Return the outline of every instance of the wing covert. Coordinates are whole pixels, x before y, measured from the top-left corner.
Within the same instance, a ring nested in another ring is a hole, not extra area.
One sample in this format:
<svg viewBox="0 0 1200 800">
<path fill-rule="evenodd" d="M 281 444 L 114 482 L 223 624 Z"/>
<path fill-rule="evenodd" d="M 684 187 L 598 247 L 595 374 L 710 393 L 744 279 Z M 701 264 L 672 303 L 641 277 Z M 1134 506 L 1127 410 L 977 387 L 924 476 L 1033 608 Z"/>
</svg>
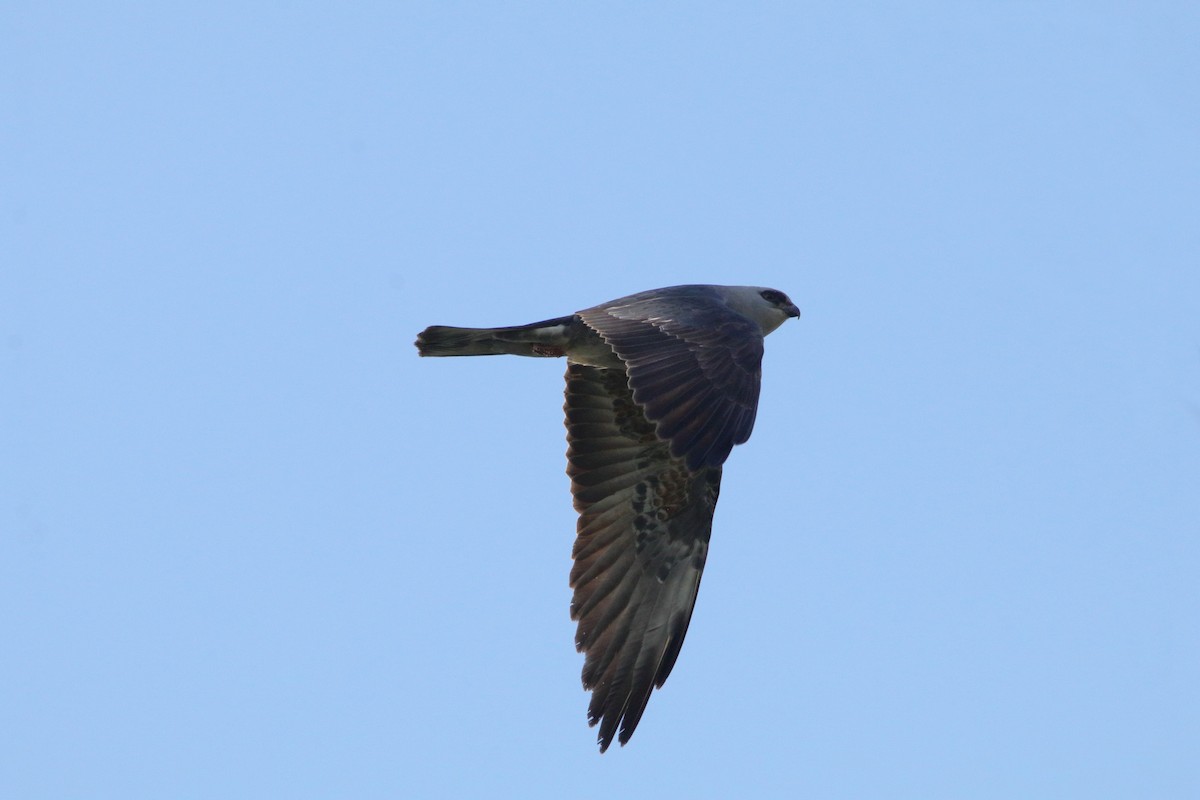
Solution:
<svg viewBox="0 0 1200 800">
<path fill-rule="evenodd" d="M 671 454 L 685 459 L 690 469 L 722 465 L 734 445 L 747 442 L 753 428 L 760 388 L 763 335 L 756 323 L 730 309 L 717 293 L 701 291 L 704 287 L 688 287 L 687 294 L 655 292 L 634 295 L 617 304 L 609 304 L 578 312 L 577 316 L 603 338 L 626 365 L 634 400 L 641 405 L 647 418 L 656 423 L 658 436 L 671 442 Z"/>
</svg>

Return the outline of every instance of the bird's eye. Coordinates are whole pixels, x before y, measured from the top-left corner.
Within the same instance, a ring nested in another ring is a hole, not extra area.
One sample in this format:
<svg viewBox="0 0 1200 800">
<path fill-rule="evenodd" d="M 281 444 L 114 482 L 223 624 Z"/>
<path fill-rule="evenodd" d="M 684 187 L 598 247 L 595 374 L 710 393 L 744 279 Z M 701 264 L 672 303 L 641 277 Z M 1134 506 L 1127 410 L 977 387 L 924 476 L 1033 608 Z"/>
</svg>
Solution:
<svg viewBox="0 0 1200 800">
<path fill-rule="evenodd" d="M 790 302 L 785 294 L 779 291 L 771 289 L 766 289 L 760 293 L 764 300 L 777 305 Z"/>
</svg>

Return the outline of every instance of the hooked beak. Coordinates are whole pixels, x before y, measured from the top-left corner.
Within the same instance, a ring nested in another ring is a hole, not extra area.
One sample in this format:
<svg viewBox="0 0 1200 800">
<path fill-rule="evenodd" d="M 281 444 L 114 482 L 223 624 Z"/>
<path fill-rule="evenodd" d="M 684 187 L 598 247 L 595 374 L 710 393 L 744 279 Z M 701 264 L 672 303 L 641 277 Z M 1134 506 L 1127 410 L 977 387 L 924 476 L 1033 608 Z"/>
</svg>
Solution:
<svg viewBox="0 0 1200 800">
<path fill-rule="evenodd" d="M 789 304 L 786 309 L 788 317 L 793 317 L 798 318 L 801 316 L 801 312 L 795 304 Z"/>
</svg>

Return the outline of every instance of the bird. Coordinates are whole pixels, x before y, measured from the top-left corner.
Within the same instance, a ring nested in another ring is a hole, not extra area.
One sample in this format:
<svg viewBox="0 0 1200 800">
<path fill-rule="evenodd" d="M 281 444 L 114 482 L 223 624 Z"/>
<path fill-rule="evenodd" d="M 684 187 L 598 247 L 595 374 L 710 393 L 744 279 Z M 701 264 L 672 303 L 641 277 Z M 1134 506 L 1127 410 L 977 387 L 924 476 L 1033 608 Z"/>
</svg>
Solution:
<svg viewBox="0 0 1200 800">
<path fill-rule="evenodd" d="M 654 688 L 661 688 L 674 667 L 691 618 L 706 559 L 723 466 L 733 446 L 747 441 L 754 425 L 760 390 L 764 337 L 801 312 L 783 291 L 751 286 L 681 285 L 640 292 L 560 317 L 513 327 L 485 328 L 429 326 L 414 341 L 421 357 L 511 355 L 566 358 L 565 423 L 567 430 L 567 471 L 578 519 L 572 555 L 570 616 L 577 623 L 575 646 L 584 655 L 583 688 L 592 692 L 587 714 L 589 726 L 599 725 L 597 742 L 603 754 L 615 738 L 625 746 L 639 724 Z"/>
</svg>

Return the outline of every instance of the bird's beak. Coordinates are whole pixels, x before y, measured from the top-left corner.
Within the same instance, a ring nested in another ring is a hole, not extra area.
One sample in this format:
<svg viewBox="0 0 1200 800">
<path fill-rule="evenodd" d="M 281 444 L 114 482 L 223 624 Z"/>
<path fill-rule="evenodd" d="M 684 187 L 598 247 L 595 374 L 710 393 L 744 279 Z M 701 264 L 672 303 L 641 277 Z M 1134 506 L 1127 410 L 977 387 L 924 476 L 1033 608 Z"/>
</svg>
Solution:
<svg viewBox="0 0 1200 800">
<path fill-rule="evenodd" d="M 799 318 L 801 315 L 801 313 L 797 306 L 793 304 L 789 304 L 786 310 L 788 317 L 792 317 Z"/>
</svg>

